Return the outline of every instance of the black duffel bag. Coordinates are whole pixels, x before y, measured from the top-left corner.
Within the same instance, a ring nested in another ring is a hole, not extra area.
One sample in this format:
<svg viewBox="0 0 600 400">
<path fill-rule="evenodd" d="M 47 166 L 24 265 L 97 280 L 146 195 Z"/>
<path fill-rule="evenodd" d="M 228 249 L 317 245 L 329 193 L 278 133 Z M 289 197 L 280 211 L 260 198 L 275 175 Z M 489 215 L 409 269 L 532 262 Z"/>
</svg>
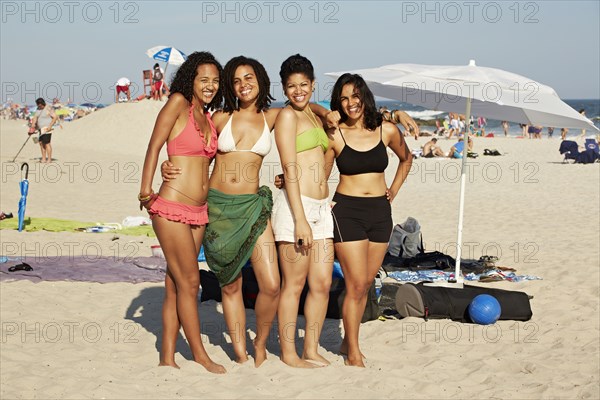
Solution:
<svg viewBox="0 0 600 400">
<path fill-rule="evenodd" d="M 417 284 L 409 283 L 400 286 L 396 293 L 396 309 L 402 317 L 415 316 L 427 319 L 432 318 L 446 318 L 462 322 L 472 322 L 469 316 L 468 308 L 473 299 L 479 294 L 487 294 L 496 298 L 501 306 L 500 320 L 509 320 L 528 321 L 533 316 L 530 304 L 530 296 L 522 292 L 466 285 L 461 289 L 436 286 L 426 286 L 422 282 Z"/>
</svg>

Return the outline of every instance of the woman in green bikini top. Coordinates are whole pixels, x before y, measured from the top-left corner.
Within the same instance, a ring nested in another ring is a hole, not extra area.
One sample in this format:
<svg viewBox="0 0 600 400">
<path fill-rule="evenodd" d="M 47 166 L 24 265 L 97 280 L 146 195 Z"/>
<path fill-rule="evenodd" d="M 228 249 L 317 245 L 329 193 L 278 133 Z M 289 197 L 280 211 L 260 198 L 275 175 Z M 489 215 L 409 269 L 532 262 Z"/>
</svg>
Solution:
<svg viewBox="0 0 600 400">
<path fill-rule="evenodd" d="M 325 154 L 329 148 L 329 139 L 326 133 L 322 127 L 316 126 L 301 133 L 296 136 L 296 152 L 301 153 L 305 151 L 310 150 L 319 146 L 320 146 Z"/>
</svg>

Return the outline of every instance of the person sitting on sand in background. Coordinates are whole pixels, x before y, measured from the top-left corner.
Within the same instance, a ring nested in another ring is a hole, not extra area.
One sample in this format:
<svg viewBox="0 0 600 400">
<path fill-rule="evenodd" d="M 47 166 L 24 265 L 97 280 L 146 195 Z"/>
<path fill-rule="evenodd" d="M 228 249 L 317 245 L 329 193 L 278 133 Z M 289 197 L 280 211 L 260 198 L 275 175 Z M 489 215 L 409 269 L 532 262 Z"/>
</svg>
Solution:
<svg viewBox="0 0 600 400">
<path fill-rule="evenodd" d="M 442 149 L 438 146 L 437 145 L 437 138 L 432 138 L 432 139 L 423 145 L 422 156 L 426 158 L 440 157 L 444 157 L 446 155 L 445 154 Z"/>
<path fill-rule="evenodd" d="M 365 367 L 359 344 L 359 330 L 367 299 L 367 294 L 383 261 L 393 226 L 391 204 L 409 173 L 413 158 L 403 136 L 395 125 L 384 120 L 375 107 L 374 95 L 360 75 L 346 73 L 339 77 L 332 90 L 330 110 L 339 112 L 341 118 L 338 127 L 329 129 L 340 177 L 333 199 L 334 240 L 335 252 L 343 270 L 346 288 L 342 311 L 344 331 L 340 352 L 346 356 L 345 364 L 352 366 Z M 399 158 L 393 181 L 388 188 L 385 178 L 385 171 L 389 162 L 387 148 L 391 149 Z"/>
<path fill-rule="evenodd" d="M 462 154 L 464 149 L 464 139 L 460 138 L 458 142 L 453 146 L 451 148 L 448 154 L 449 159 L 450 158 L 463 158 Z M 472 138 L 470 136 L 468 139 L 468 143 L 467 152 L 472 152 L 474 147 Z"/>
<path fill-rule="evenodd" d="M 221 285 L 223 311 L 236 357 L 236 362 L 242 363 L 248 360 L 246 348 L 246 316 L 242 293 L 242 268 L 250 259 L 259 287 L 255 308 L 257 333 L 253 342 L 255 353 L 255 366 L 259 367 L 266 359 L 266 344 L 279 302 L 280 280 L 277 256 L 271 224 L 272 195 L 267 186 L 259 187 L 260 171 L 263 159 L 271 149 L 271 132 L 281 108 L 270 108 L 270 80 L 263 66 L 256 60 L 242 56 L 231 58 L 225 67 L 222 81 L 225 103 L 224 109 L 211 115 L 218 133 L 218 150 L 209 184 L 208 205 L 209 221 L 204 240 L 204 250 L 208 266 L 216 275 Z M 171 167 L 172 163 L 166 161 L 160 166 L 164 181 L 175 179 L 180 170 Z M 332 113 L 317 104 L 310 104 L 311 109 L 322 118 Z M 243 218 L 246 223 L 240 226 L 231 224 L 232 218 L 238 219 Z"/>
<path fill-rule="evenodd" d="M 214 362 L 208 355 L 202 342 L 198 312 L 198 296 L 200 281 L 197 259 L 208 219 L 206 200 L 208 192 L 208 174 L 209 166 L 217 150 L 217 133 L 207 110 L 220 106 L 222 99 L 220 81 L 222 66 L 209 52 L 193 52 L 177 71 L 171 86 L 172 94 L 158 115 L 146 153 L 142 174 L 141 188 L 138 199 L 152 217 L 152 225 L 167 261 L 167 271 L 165 279 L 165 294 L 162 313 L 163 327 L 160 360 L 160 365 L 178 367 L 174 358 L 179 330 L 182 325 L 194 359 L 211 373 L 225 373 L 225 367 Z M 158 194 L 153 193 L 152 183 L 160 151 L 166 143 L 170 162 L 183 170 L 176 181 L 163 183 Z"/>
<path fill-rule="evenodd" d="M 121 98 L 120 94 L 122 93 L 126 95 L 126 100 L 128 103 L 131 99 L 130 88 L 131 83 L 129 79 L 125 77 L 121 77 L 116 83 L 116 93 L 115 102 L 117 103 L 121 102 Z"/>
<path fill-rule="evenodd" d="M 412 135 L 416 141 L 420 134 L 419 126 L 406 112 L 399 110 L 395 109 L 390 112 L 386 109 L 381 112 L 382 116 L 385 121 L 390 122 L 396 125 L 401 124 L 405 129 L 404 136 Z"/>
<path fill-rule="evenodd" d="M 52 150 L 51 140 L 54 124 L 58 121 L 58 117 L 51 106 L 47 106 L 45 100 L 39 97 L 36 101 L 37 109 L 32 119 L 31 124 L 32 127 L 38 126 L 37 127 L 40 133 L 39 142 L 41 153 L 41 163 L 50 163 L 52 160 Z"/>
</svg>

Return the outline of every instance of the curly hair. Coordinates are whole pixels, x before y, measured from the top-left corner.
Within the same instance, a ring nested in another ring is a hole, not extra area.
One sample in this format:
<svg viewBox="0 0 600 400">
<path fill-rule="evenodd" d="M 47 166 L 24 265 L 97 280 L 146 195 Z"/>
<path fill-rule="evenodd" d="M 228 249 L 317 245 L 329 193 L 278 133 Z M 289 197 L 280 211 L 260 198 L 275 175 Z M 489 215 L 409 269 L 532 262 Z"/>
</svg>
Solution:
<svg viewBox="0 0 600 400">
<path fill-rule="evenodd" d="M 235 72 L 239 66 L 248 66 L 253 69 L 258 83 L 259 93 L 256 102 L 257 112 L 267 111 L 270 106 L 272 100 L 276 100 L 270 94 L 270 80 L 264 67 L 261 63 L 254 59 L 243 56 L 237 56 L 228 61 L 224 68 L 222 84 L 223 88 L 224 104 L 223 110 L 228 113 L 239 110 L 239 106 L 235 95 L 234 84 Z"/>
<path fill-rule="evenodd" d="M 281 79 L 282 84 L 285 85 L 290 75 L 297 73 L 301 73 L 307 76 L 310 81 L 314 81 L 314 69 L 312 63 L 305 57 L 299 54 L 295 54 L 287 58 L 281 65 L 279 74 Z"/>
<path fill-rule="evenodd" d="M 185 97 L 190 103 L 192 102 L 194 86 L 193 88 L 194 81 L 197 75 L 197 67 L 204 64 L 212 64 L 217 68 L 220 78 L 223 74 L 223 69 L 221 65 L 210 52 L 195 52 L 188 56 L 187 60 L 180 66 L 171 82 L 170 92 L 170 96 L 175 93 L 179 93 Z M 222 102 L 223 94 L 222 86 L 220 85 L 212 101 L 207 105 L 205 105 L 207 109 L 216 109 L 220 108 Z"/>
<path fill-rule="evenodd" d="M 356 74 L 345 73 L 338 78 L 332 90 L 331 99 L 331 110 L 340 112 L 341 118 L 340 122 L 345 122 L 348 117 L 342 109 L 341 100 L 341 93 L 344 86 L 348 84 L 352 84 L 355 91 L 358 91 L 358 95 L 364 107 L 363 120 L 364 126 L 369 130 L 374 130 L 382 124 L 383 118 L 382 114 L 377 110 L 374 96 L 364 80 L 360 75 Z"/>
</svg>

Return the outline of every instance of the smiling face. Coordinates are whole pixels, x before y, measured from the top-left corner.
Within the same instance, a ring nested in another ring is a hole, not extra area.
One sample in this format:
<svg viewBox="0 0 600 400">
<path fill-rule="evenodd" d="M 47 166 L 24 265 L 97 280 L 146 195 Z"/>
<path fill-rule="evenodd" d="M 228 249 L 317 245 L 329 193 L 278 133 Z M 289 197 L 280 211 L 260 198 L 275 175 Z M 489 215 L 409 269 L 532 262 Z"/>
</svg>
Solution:
<svg viewBox="0 0 600 400">
<path fill-rule="evenodd" d="M 293 73 L 288 78 L 284 87 L 284 93 L 294 108 L 303 109 L 309 104 L 314 86 L 314 81 L 311 81 L 304 73 Z"/>
<path fill-rule="evenodd" d="M 211 102 L 219 89 L 219 72 L 216 66 L 212 64 L 202 64 L 197 67 L 197 74 L 194 80 L 194 96 L 204 104 L 207 104 Z"/>
<path fill-rule="evenodd" d="M 255 101 L 259 95 L 260 91 L 256 75 L 254 69 L 248 65 L 240 65 L 236 70 L 234 74 L 233 83 L 234 94 L 238 98 L 240 102 L 246 103 Z"/>
<path fill-rule="evenodd" d="M 349 83 L 343 86 L 341 91 L 340 100 L 342 111 L 346 114 L 348 118 L 352 120 L 356 120 L 360 119 L 363 115 L 364 111 L 364 104 L 361 99 L 359 91 L 354 85 Z"/>
</svg>

